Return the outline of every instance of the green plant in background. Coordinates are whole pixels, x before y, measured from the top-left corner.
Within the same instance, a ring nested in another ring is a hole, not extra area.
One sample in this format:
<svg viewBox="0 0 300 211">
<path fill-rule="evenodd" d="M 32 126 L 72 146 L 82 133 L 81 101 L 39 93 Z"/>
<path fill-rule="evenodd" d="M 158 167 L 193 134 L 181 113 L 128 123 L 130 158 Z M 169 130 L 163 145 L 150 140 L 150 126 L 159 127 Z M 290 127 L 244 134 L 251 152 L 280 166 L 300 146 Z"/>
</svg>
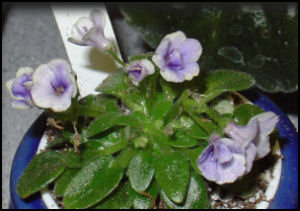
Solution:
<svg viewBox="0 0 300 211">
<path fill-rule="evenodd" d="M 121 7 L 122 13 L 129 24 L 139 31 L 145 41 L 154 49 L 157 47 L 160 41 L 165 35 L 178 30 L 184 31 L 187 36 L 196 38 L 202 42 L 204 51 L 202 57 L 199 61 L 201 68 L 207 71 L 211 71 L 222 68 L 228 68 L 247 73 L 255 78 L 257 87 L 266 92 L 292 92 L 298 90 L 298 8 L 296 4 L 285 3 L 268 5 L 268 4 L 227 4 L 218 4 L 208 3 L 204 4 L 188 3 L 168 3 L 167 5 L 151 4 L 147 6 L 147 11 L 145 11 L 144 4 L 125 5 Z"/>
<path fill-rule="evenodd" d="M 72 42 L 83 45 L 91 45 L 111 55 L 122 67 L 103 81 L 96 90 L 102 94 L 87 96 L 79 100 L 75 80 L 69 65 L 64 60 L 53 60 L 47 64 L 39 66 L 35 71 L 18 71 L 17 78 L 10 81 L 7 85 L 11 94 L 15 100 L 13 105 L 19 104 L 47 109 L 50 124 L 59 129 L 53 141 L 49 141 L 46 150 L 34 156 L 19 179 L 17 186 L 17 191 L 21 198 L 25 198 L 54 183 L 53 191 L 56 197 L 61 199 L 63 208 L 154 208 L 159 198 L 167 208 L 209 208 L 209 204 L 205 182 L 207 180 L 221 185 L 233 183 L 250 172 L 254 161 L 267 155 L 270 151 L 269 137 L 279 119 L 273 112 L 263 112 L 255 106 L 246 103 L 236 107 L 226 98 L 226 93 L 247 89 L 254 85 L 254 79 L 246 73 L 225 69 L 210 71 L 201 70 L 197 62 L 202 54 L 202 46 L 197 39 L 187 38 L 183 32 L 179 31 L 166 35 L 160 43 L 155 52 L 130 57 L 127 65 L 115 56 L 112 45 L 103 35 L 103 21 L 97 11 L 93 9 L 90 18 L 81 18 L 75 25 Z"/>
</svg>

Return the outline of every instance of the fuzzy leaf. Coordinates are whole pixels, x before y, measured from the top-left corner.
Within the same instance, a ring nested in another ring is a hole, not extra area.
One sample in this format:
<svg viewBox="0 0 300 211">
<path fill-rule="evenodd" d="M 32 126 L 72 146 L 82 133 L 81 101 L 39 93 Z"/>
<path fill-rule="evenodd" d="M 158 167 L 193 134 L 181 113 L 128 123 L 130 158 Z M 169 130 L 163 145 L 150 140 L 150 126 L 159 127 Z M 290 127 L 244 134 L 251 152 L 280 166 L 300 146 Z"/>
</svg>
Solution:
<svg viewBox="0 0 300 211">
<path fill-rule="evenodd" d="M 134 209 L 147 209 L 151 208 L 152 202 L 152 200 L 148 197 L 143 194 L 136 192 L 130 185 L 129 190 L 130 200 Z M 146 192 L 148 194 L 155 200 L 159 192 L 159 187 L 157 183 L 153 180 L 150 185 Z"/>
<path fill-rule="evenodd" d="M 174 147 L 183 148 L 188 148 L 196 146 L 198 143 L 198 141 L 188 133 L 186 133 L 183 131 L 179 131 L 177 130 L 173 136 L 172 135 L 170 142 L 169 140 L 169 145 L 170 145 Z"/>
<path fill-rule="evenodd" d="M 168 154 L 164 154 L 157 159 L 155 167 L 155 177 L 161 188 L 167 195 L 171 200 L 177 203 L 181 203 L 185 197 L 188 184 L 190 175 L 189 170 L 189 164 L 185 158 L 181 153 L 177 152 L 172 152 Z"/>
<path fill-rule="evenodd" d="M 96 89 L 96 91 L 98 91 L 104 94 L 114 95 L 119 96 L 123 94 L 121 93 L 124 93 L 128 87 L 127 78 L 127 74 L 121 69 L 109 75 Z"/>
<path fill-rule="evenodd" d="M 79 169 L 76 169 L 66 168 L 64 171 L 58 178 L 55 182 L 54 190 L 53 190 L 56 197 L 61 197 L 63 196 L 66 189 L 72 178 L 78 173 Z"/>
<path fill-rule="evenodd" d="M 259 114 L 263 112 L 263 110 L 258 107 L 254 105 L 248 104 L 241 104 L 235 109 L 233 113 L 235 121 L 237 121 L 238 124 L 242 125 L 246 125 L 250 119 L 254 116 Z"/>
<path fill-rule="evenodd" d="M 93 136 L 114 126 L 120 125 L 118 126 L 123 126 L 140 127 L 140 121 L 135 116 L 128 114 L 130 115 L 124 115 L 117 113 L 111 112 L 113 113 L 108 113 L 104 114 L 95 120 L 90 124 L 88 128 L 87 135 L 89 137 Z"/>
<path fill-rule="evenodd" d="M 59 153 L 54 151 L 47 151 L 39 154 L 33 157 L 33 159 L 29 163 L 20 177 L 17 184 L 17 192 L 21 198 L 26 198 L 32 194 L 44 188 L 53 181 L 64 171 L 65 167 L 63 164 L 62 159 L 63 156 Z"/>
<path fill-rule="evenodd" d="M 173 202 L 168 197 L 162 190 L 162 193 L 161 193 L 163 201 L 164 201 L 168 208 L 175 209 L 198 209 L 209 208 L 209 201 L 207 195 L 205 184 L 205 183 L 201 177 L 193 172 L 192 171 L 186 198 L 184 202 L 183 203 L 179 205 Z"/>
<path fill-rule="evenodd" d="M 128 167 L 128 176 L 131 186 L 135 191 L 140 192 L 145 191 L 148 187 L 150 184 L 154 174 L 154 161 L 155 161 L 151 153 L 146 151 L 142 151 L 135 155 L 131 160 Z"/>
<path fill-rule="evenodd" d="M 215 71 L 208 74 L 205 78 L 205 82 L 207 89 L 205 92 L 206 94 L 215 93 L 220 93 L 228 91 L 238 91 L 250 88 L 254 83 L 254 82 L 253 78 L 249 75 L 245 73 L 240 72 L 231 70 L 215 70 Z"/>
<path fill-rule="evenodd" d="M 99 203 L 96 205 L 91 208 L 93 209 L 129 209 L 131 206 L 131 202 L 129 198 L 129 183 L 127 182 L 119 185 L 115 190 Z"/>
<path fill-rule="evenodd" d="M 161 119 L 162 118 L 167 114 L 170 109 L 172 105 L 172 101 L 168 100 L 163 100 L 158 102 L 154 105 L 154 106 L 152 110 L 152 119 L 157 120 Z"/>
<path fill-rule="evenodd" d="M 123 176 L 123 169 L 118 167 L 109 168 L 108 166 L 111 159 L 110 157 L 101 157 L 94 160 L 80 170 L 72 180 L 68 186 L 65 192 L 63 200 L 63 204 L 65 208 L 70 209 L 75 209 L 87 208 L 99 202 L 111 193 L 118 185 Z"/>
</svg>

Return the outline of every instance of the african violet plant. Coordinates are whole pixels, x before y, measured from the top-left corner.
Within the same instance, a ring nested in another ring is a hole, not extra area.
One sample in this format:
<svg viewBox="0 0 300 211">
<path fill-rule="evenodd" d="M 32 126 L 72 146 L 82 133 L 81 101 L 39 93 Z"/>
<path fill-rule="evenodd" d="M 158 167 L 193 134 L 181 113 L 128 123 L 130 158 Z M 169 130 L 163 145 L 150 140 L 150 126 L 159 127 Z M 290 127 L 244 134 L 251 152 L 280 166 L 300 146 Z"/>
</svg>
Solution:
<svg viewBox="0 0 300 211">
<path fill-rule="evenodd" d="M 80 99 L 77 90 L 76 80 L 69 64 L 64 60 L 56 59 L 39 66 L 35 71 L 28 67 L 19 69 L 16 78 L 7 82 L 7 86 L 14 100 L 11 104 L 17 108 L 28 108 L 36 106 L 47 110 L 49 126 L 58 129 L 54 139 L 49 141 L 45 150 L 34 156 L 19 179 L 17 186 L 17 191 L 21 198 L 26 198 L 53 183 L 53 194 L 61 200 L 64 208 L 153 208 L 159 198 L 168 208 L 208 208 L 209 204 L 205 180 L 221 185 L 234 183 L 251 171 L 254 161 L 265 157 L 270 151 L 269 135 L 274 129 L 279 118 L 272 112 L 264 112 L 252 104 L 241 104 L 235 108 L 228 99 L 226 93 L 250 88 L 255 82 L 248 74 L 227 69 L 214 71 L 207 74 L 200 70 L 198 61 L 202 53 L 202 46 L 198 40 L 186 37 L 184 33 L 179 31 L 166 35 L 160 43 L 155 52 L 130 57 L 127 65 L 114 55 L 112 42 L 104 36 L 103 29 L 105 24 L 97 10 L 93 10 L 89 18 L 82 18 L 73 26 L 71 42 L 82 45 L 91 45 L 109 54 L 123 67 L 109 76 L 96 89 L 100 94 L 87 96 Z"/>
</svg>

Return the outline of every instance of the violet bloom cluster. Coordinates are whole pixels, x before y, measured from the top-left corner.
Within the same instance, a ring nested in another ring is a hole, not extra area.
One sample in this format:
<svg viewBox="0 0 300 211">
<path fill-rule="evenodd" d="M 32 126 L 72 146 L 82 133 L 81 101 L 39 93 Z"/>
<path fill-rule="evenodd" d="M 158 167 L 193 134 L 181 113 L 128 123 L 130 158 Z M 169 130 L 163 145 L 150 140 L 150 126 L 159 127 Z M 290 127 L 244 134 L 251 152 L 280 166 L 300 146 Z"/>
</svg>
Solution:
<svg viewBox="0 0 300 211">
<path fill-rule="evenodd" d="M 23 67 L 18 69 L 16 74 L 16 78 L 10 80 L 6 82 L 6 86 L 10 94 L 10 95 L 13 99 L 12 103 L 12 107 L 19 109 L 27 109 L 31 108 L 33 104 L 30 92 L 31 91 L 32 83 L 32 75 L 34 71 L 31 67 Z"/>
<path fill-rule="evenodd" d="M 228 138 L 221 138 L 218 136 L 212 136 L 209 140 L 209 146 L 205 148 L 198 158 L 197 160 L 197 164 L 202 174 L 207 180 L 220 184 L 232 183 L 245 174 L 249 173 L 255 160 L 265 157 L 270 151 L 269 135 L 274 129 L 279 120 L 278 116 L 272 112 L 265 112 L 251 118 L 246 126 L 239 126 L 232 122 L 228 123 L 224 131 Z"/>
<path fill-rule="evenodd" d="M 84 46 L 92 46 L 96 47 L 99 51 L 103 51 L 107 50 L 111 48 L 112 44 L 111 40 L 110 40 L 105 37 L 104 30 L 106 24 L 105 19 L 104 13 L 99 11 L 95 9 L 91 11 L 89 18 L 85 17 L 81 17 L 72 27 L 71 36 L 68 40 L 73 43 L 76 44 Z"/>
<path fill-rule="evenodd" d="M 160 68 L 160 73 L 163 78 L 167 81 L 172 82 L 182 82 L 186 80 L 190 80 L 199 74 L 200 70 L 199 66 L 197 62 L 200 57 L 202 53 L 202 47 L 199 41 L 195 39 L 190 38 L 186 38 L 185 34 L 180 31 L 175 32 L 165 36 L 157 48 L 155 54 L 152 58 L 153 62 Z"/>
<path fill-rule="evenodd" d="M 138 86 L 141 81 L 147 76 L 153 74 L 155 70 L 154 66 L 150 61 L 146 59 L 141 59 L 143 60 L 139 60 L 131 62 L 126 66 L 125 70 L 128 74 L 131 80 L 134 85 Z"/>
<path fill-rule="evenodd" d="M 54 59 L 47 64 L 43 64 L 38 67 L 35 71 L 31 68 L 21 68 L 18 70 L 16 79 L 13 79 L 7 82 L 7 87 L 10 93 L 13 98 L 12 106 L 16 108 L 29 108 L 35 106 L 46 109 L 51 109 L 56 112 L 61 112 L 67 110 L 70 106 L 72 97 L 75 97 L 77 93 L 77 88 L 75 80 L 70 65 L 65 61 L 61 59 Z"/>
</svg>

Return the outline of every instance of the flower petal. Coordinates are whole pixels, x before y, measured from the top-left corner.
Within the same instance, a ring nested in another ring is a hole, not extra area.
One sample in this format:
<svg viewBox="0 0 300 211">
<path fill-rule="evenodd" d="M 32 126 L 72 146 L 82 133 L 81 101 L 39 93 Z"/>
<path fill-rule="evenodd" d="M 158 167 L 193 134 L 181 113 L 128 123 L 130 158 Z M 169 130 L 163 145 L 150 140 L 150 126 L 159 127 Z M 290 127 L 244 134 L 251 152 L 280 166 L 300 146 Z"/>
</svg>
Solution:
<svg viewBox="0 0 300 211">
<path fill-rule="evenodd" d="M 255 160 L 260 159 L 264 157 L 269 153 L 271 149 L 270 150 L 269 136 L 261 135 L 260 135 L 256 137 L 253 142 L 256 146 L 257 147 L 257 151 L 256 155 Z"/>
<path fill-rule="evenodd" d="M 32 80 L 32 75 L 30 74 L 22 74 L 15 79 L 11 85 L 9 84 L 7 84 L 11 86 L 11 91 L 12 95 L 16 97 L 16 98 L 30 100 L 30 87 L 26 86 L 24 86 L 24 83 L 33 81 Z"/>
<path fill-rule="evenodd" d="M 104 14 L 103 12 L 96 9 L 93 9 L 90 14 L 89 18 L 94 24 L 95 25 L 99 27 L 104 29 L 104 28 L 106 24 L 105 17 L 104 19 Z"/>
<path fill-rule="evenodd" d="M 179 48 L 183 59 L 184 63 L 190 63 L 197 62 L 199 59 L 202 53 L 202 47 L 199 41 L 195 39 L 189 38 L 188 38 L 181 43 L 178 48 Z"/>
<path fill-rule="evenodd" d="M 13 100 L 11 104 L 13 108 L 20 109 L 28 109 L 32 107 L 31 104 L 30 105 L 27 101 L 23 100 Z"/>
<path fill-rule="evenodd" d="M 166 70 L 161 70 L 160 73 L 161 75 L 166 81 L 173 82 L 177 83 L 182 82 L 185 80 L 185 76 L 184 73 L 178 71 L 178 72 L 171 70 L 167 68 L 164 69 Z"/>
<path fill-rule="evenodd" d="M 188 63 L 190 64 L 185 64 L 183 69 L 179 71 L 183 73 L 184 73 L 185 77 L 185 80 L 192 80 L 192 78 L 198 75 L 200 71 L 200 69 L 198 63 Z"/>
<path fill-rule="evenodd" d="M 247 147 L 245 152 L 246 154 L 245 153 L 246 161 L 246 173 L 249 173 L 252 168 L 253 162 L 256 156 L 257 152 L 257 147 L 254 145 L 256 144 L 250 143 L 248 147 Z"/>
<path fill-rule="evenodd" d="M 22 67 L 17 70 L 16 77 L 22 76 L 24 74 L 28 75 L 32 75 L 34 71 L 34 69 L 30 67 Z"/>
<path fill-rule="evenodd" d="M 260 134 L 269 135 L 274 129 L 279 120 L 279 118 L 275 113 L 271 112 L 264 112 L 254 117 L 258 122 L 258 126 L 259 132 Z"/>
<path fill-rule="evenodd" d="M 13 95 L 12 90 L 12 86 L 15 80 L 15 77 L 14 79 L 10 79 L 10 80 L 6 82 L 6 86 L 7 90 L 9 93 L 12 99 L 13 97 L 13 99 L 17 98 Z"/>
<path fill-rule="evenodd" d="M 174 32 L 167 35 L 163 38 L 163 40 L 165 39 L 169 39 L 171 43 L 175 45 L 173 46 L 176 47 L 185 40 L 186 40 L 186 38 L 185 34 L 181 31 L 176 31 L 178 32 Z"/>
<path fill-rule="evenodd" d="M 83 36 L 82 41 L 87 44 L 91 46 L 92 46 L 96 47 L 99 51 L 103 51 L 108 49 L 112 46 L 112 42 L 109 40 L 105 38 L 104 34 L 102 29 L 96 26 L 94 27 L 93 27 Z"/>
<path fill-rule="evenodd" d="M 211 181 L 215 181 L 219 180 L 220 176 L 217 170 L 217 164 L 215 156 L 214 158 L 213 147 L 210 145 L 201 153 L 197 160 L 197 165 L 202 174 L 207 180 Z"/>
<path fill-rule="evenodd" d="M 95 25 L 93 23 L 89 18 L 85 17 L 81 17 L 73 26 L 71 31 L 71 35 L 72 41 L 76 41 L 75 42 L 84 44 L 84 41 L 83 43 L 82 39 L 87 32 Z"/>
<path fill-rule="evenodd" d="M 163 39 L 157 48 L 155 52 L 155 54 L 152 59 L 154 63 L 158 65 L 160 68 L 160 66 L 165 64 L 160 61 L 165 61 L 160 59 L 164 58 L 166 56 L 169 50 L 170 44 L 171 44 L 171 40 L 169 39 Z M 160 60 L 158 60 L 159 58 Z"/>
<path fill-rule="evenodd" d="M 220 177 L 220 179 L 215 182 L 220 185 L 228 183 L 232 183 L 237 179 L 243 175 L 245 174 L 246 169 L 245 164 L 246 166 L 246 161 L 244 156 L 242 155 L 233 153 L 233 159 L 229 162 L 222 164 L 218 164 L 217 167 Z"/>
<path fill-rule="evenodd" d="M 232 139 L 236 141 L 242 145 L 246 147 L 250 142 L 254 139 L 258 132 L 258 129 L 257 120 L 253 118 L 248 122 L 249 123 L 245 126 L 239 126 L 232 122 L 229 122 L 224 130 L 225 134 Z"/>
<path fill-rule="evenodd" d="M 232 154 L 226 146 L 225 144 L 220 141 L 216 141 L 218 142 L 215 142 L 214 147 L 214 153 L 217 159 L 217 162 L 221 164 L 226 163 L 232 160 L 233 158 Z"/>
</svg>

